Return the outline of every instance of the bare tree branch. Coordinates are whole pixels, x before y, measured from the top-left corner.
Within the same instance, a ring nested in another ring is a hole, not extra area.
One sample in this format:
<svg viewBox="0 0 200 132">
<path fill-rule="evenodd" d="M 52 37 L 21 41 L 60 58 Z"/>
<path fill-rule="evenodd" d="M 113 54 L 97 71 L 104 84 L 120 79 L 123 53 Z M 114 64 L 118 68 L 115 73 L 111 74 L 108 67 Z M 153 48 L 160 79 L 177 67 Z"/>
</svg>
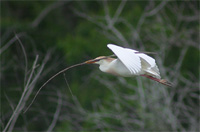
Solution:
<svg viewBox="0 0 200 132">
<path fill-rule="evenodd" d="M 7 131 L 12 131 L 14 125 L 16 121 L 16 119 L 17 119 L 20 112 L 19 110 L 21 106 L 23 100 L 25 96 L 27 90 L 27 86 L 29 86 L 27 85 L 24 90 L 24 92 L 23 92 L 18 104 L 13 113 L 6 126 L 3 131 L 4 132 L 6 132 L 9 126 L 10 126 L 9 130 Z M 32 77 L 32 75 L 35 69 L 36 63 L 37 65 L 38 57 L 37 55 L 36 57 L 32 68 L 32 72 L 29 78 L 29 81 Z M 28 82 L 26 83 L 28 84 Z"/>
<path fill-rule="evenodd" d="M 153 16 L 154 15 L 158 13 L 166 4 L 168 0 L 165 0 L 160 3 L 162 4 L 160 4 L 152 10 L 147 12 L 145 11 L 141 17 L 140 18 L 138 22 L 136 30 L 138 31 L 136 32 L 140 32 L 140 29 L 146 18 L 147 17 Z"/>
<path fill-rule="evenodd" d="M 17 39 L 16 37 L 13 37 L 11 40 L 2 47 L 1 47 L 0 51 L 0 55 L 14 43 Z M 19 38 L 25 35 L 25 33 L 21 33 L 17 34 L 18 37 Z"/>
<path fill-rule="evenodd" d="M 59 92 L 57 92 L 58 96 L 58 98 L 57 105 L 58 103 L 56 111 L 54 114 L 54 117 L 51 124 L 47 130 L 47 132 L 51 132 L 55 126 L 57 121 L 60 114 L 62 103 L 62 94 Z"/>
<path fill-rule="evenodd" d="M 3 131 L 3 132 L 7 131 L 8 128 L 8 131 L 12 131 L 16 122 L 18 118 L 18 116 L 19 116 L 27 101 L 36 83 L 39 78 L 41 73 L 43 70 L 44 66 L 49 58 L 49 54 L 48 53 L 44 60 L 38 71 L 38 73 L 37 71 L 34 77 L 33 74 L 35 71 L 37 66 L 38 58 L 39 56 L 37 55 L 35 59 L 34 63 L 32 67 L 32 70 L 30 74 L 27 82 L 26 83 L 24 90 L 18 103 L 13 113 L 5 127 Z"/>
<path fill-rule="evenodd" d="M 21 41 L 16 33 L 15 32 L 15 36 L 17 40 L 18 40 L 23 52 L 25 60 L 25 71 L 24 75 L 25 73 L 24 78 L 24 87 L 27 79 L 28 63 L 28 60 L 26 52 L 24 47 Z"/>
<path fill-rule="evenodd" d="M 165 0 L 161 2 L 162 3 L 157 6 L 157 7 L 150 11 L 146 13 L 145 12 L 145 16 L 149 16 L 148 17 L 152 16 L 156 14 L 167 4 L 168 0 Z"/>
<path fill-rule="evenodd" d="M 117 21 L 125 5 L 127 1 L 128 0 L 122 0 L 118 8 L 115 13 L 114 17 L 112 19 L 113 24 Z"/>
<path fill-rule="evenodd" d="M 34 28 L 38 26 L 40 22 L 44 19 L 47 14 L 54 9 L 58 8 L 58 7 L 62 6 L 67 2 L 60 1 L 56 2 L 50 5 L 42 11 L 38 17 L 29 25 Z"/>
</svg>

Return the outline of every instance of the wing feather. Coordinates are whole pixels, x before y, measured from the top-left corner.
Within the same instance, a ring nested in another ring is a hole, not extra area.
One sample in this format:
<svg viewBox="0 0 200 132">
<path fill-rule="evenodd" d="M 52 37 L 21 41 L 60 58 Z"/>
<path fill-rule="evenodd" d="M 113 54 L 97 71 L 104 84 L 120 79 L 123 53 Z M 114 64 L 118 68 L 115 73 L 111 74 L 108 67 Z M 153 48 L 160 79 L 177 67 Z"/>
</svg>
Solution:
<svg viewBox="0 0 200 132">
<path fill-rule="evenodd" d="M 140 72 L 141 70 L 141 61 L 139 57 L 140 56 L 138 56 L 134 53 L 137 52 L 137 51 L 130 49 L 120 47 L 112 44 L 108 44 L 107 47 L 113 51 L 114 53 L 119 59 L 126 67 L 132 74 L 136 74 Z"/>
<path fill-rule="evenodd" d="M 146 72 L 150 73 L 155 76 L 155 77 L 160 78 L 160 73 L 155 61 L 155 59 L 145 54 L 141 53 L 142 54 L 137 54 L 139 57 L 146 61 L 149 65 L 149 66 L 146 70 Z"/>
<path fill-rule="evenodd" d="M 156 60 L 151 57 L 145 54 L 141 53 L 142 54 L 137 54 L 138 56 L 142 58 L 149 63 L 151 67 L 154 67 L 156 65 L 155 61 Z"/>
</svg>

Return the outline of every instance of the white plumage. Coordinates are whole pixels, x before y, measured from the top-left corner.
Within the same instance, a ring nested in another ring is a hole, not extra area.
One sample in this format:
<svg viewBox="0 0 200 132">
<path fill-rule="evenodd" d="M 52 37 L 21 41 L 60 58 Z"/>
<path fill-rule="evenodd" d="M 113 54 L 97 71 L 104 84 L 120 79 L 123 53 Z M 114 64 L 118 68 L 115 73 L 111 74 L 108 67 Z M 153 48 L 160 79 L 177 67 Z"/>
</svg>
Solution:
<svg viewBox="0 0 200 132">
<path fill-rule="evenodd" d="M 118 58 L 124 65 L 124 66 L 132 73 L 127 76 L 131 76 L 145 74 L 145 73 L 153 76 L 157 78 L 160 78 L 160 74 L 154 59 L 151 57 L 143 53 L 139 53 L 139 51 L 131 49 L 125 48 L 120 47 L 113 44 L 107 44 L 108 48 L 111 49 Z"/>
<path fill-rule="evenodd" d="M 138 56 L 134 53 L 137 51 L 129 49 L 120 47 L 112 44 L 108 44 L 107 47 L 110 48 L 119 59 L 128 69 L 132 74 L 138 74 L 141 70 L 141 61 L 139 57 L 140 56 Z"/>
<path fill-rule="evenodd" d="M 161 79 L 159 70 L 156 64 L 155 59 L 145 54 L 133 49 L 125 48 L 112 44 L 108 44 L 107 47 L 115 54 L 117 58 L 112 58 L 108 56 L 101 56 L 96 58 L 92 60 L 87 61 L 86 63 L 89 64 L 93 63 L 101 65 L 99 67 L 101 71 L 115 75 L 125 77 L 142 76 L 146 77 L 153 80 L 168 86 L 172 86 L 172 84 L 167 81 L 163 79 Z"/>
</svg>

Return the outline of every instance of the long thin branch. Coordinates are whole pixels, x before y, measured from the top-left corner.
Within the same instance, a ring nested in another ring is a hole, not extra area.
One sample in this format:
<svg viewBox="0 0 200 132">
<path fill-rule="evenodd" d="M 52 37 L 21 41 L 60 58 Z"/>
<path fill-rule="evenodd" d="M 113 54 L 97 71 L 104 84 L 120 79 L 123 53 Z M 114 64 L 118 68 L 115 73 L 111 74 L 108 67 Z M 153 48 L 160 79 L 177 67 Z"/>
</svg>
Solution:
<svg viewBox="0 0 200 132">
<path fill-rule="evenodd" d="M 138 88 L 137 88 L 139 93 L 141 106 L 142 106 L 144 110 L 146 107 L 145 94 L 145 93 L 142 83 L 141 78 L 137 78 L 137 80 Z"/>
<path fill-rule="evenodd" d="M 107 29 L 106 25 L 104 23 L 100 22 L 98 22 L 98 21 L 94 19 L 95 18 L 88 15 L 87 14 L 77 10 L 77 9 L 72 8 L 73 12 L 80 17 L 84 18 L 93 23 L 97 25 L 103 29 Z"/>
<path fill-rule="evenodd" d="M 25 69 L 24 82 L 24 87 L 27 79 L 27 77 L 28 65 L 28 61 L 26 52 L 24 47 L 22 43 L 17 34 L 15 34 L 16 39 L 18 40 L 23 52 L 25 60 Z"/>
<path fill-rule="evenodd" d="M 113 33 L 114 34 L 119 38 L 124 46 L 129 47 L 129 43 L 128 42 L 123 35 L 118 29 L 113 26 L 112 28 L 111 26 L 111 30 Z"/>
<path fill-rule="evenodd" d="M 14 117 L 19 114 L 20 111 L 18 111 L 21 105 L 26 93 L 27 88 L 25 88 L 20 99 L 18 104 L 14 111 L 7 124 L 6 125 L 6 126 L 3 131 L 4 132 L 6 132 L 8 128 L 12 122 Z M 32 74 L 29 76 L 32 77 L 32 75 L 35 69 L 35 67 L 37 63 L 38 59 L 38 55 L 37 55 L 34 62 L 32 70 Z"/>
<path fill-rule="evenodd" d="M 114 24 L 118 19 L 127 1 L 128 0 L 122 0 L 118 8 L 115 13 L 114 18 L 113 16 L 112 20 Z"/>
<path fill-rule="evenodd" d="M 173 69 L 177 72 L 174 72 L 174 82 L 172 82 L 176 85 L 177 85 L 179 76 L 181 74 L 180 69 L 182 65 L 183 61 L 188 49 L 188 47 L 184 47 L 181 52 L 176 65 L 175 64 L 175 69 Z"/>
<path fill-rule="evenodd" d="M 51 124 L 47 130 L 47 132 L 51 132 L 55 126 L 57 121 L 60 114 L 60 112 L 62 105 L 62 94 L 59 92 L 57 92 L 58 96 L 58 98 L 57 105 L 58 103 L 56 111 L 54 115 L 54 117 Z"/>
<path fill-rule="evenodd" d="M 58 2 L 54 3 L 50 5 L 42 11 L 40 15 L 32 22 L 30 26 L 34 28 L 38 26 L 39 24 L 44 18 L 48 13 L 54 9 L 55 9 L 65 4 L 65 2 Z"/>
<path fill-rule="evenodd" d="M 63 73 L 69 69 L 73 68 L 74 67 L 86 64 L 85 62 L 81 62 L 83 63 L 79 63 L 68 67 L 58 72 L 48 79 L 39 89 L 31 102 L 24 112 L 24 113 L 28 110 L 35 100 L 37 96 L 44 86 L 54 78 L 62 73 Z"/>
<path fill-rule="evenodd" d="M 149 12 L 145 13 L 145 15 L 149 17 L 155 15 L 156 14 L 167 4 L 168 0 L 165 0 L 160 3 L 162 4 L 160 4 L 155 8 Z"/>
<path fill-rule="evenodd" d="M 112 26 L 112 22 L 109 11 L 107 0 L 103 1 L 105 15 L 105 19 L 108 25 L 108 27 Z"/>
<path fill-rule="evenodd" d="M 13 37 L 12 39 L 1 48 L 0 49 L 0 55 L 14 43 L 17 39 L 16 37 Z M 18 37 L 19 38 L 25 35 L 25 33 L 21 32 L 23 33 L 18 33 L 17 35 Z"/>
<path fill-rule="evenodd" d="M 30 84 L 26 86 L 28 87 L 25 87 L 24 90 L 25 94 L 21 103 L 19 104 L 21 104 L 18 110 L 18 111 L 13 119 L 12 123 L 10 124 L 9 131 L 12 131 L 14 127 L 16 120 L 17 122 L 18 117 L 25 105 L 29 97 L 32 92 L 33 88 L 34 88 L 36 83 L 42 72 L 44 68 L 44 66 L 48 60 L 49 58 L 49 54 L 51 53 L 48 53 L 45 58 L 41 66 L 40 67 L 40 68 L 36 74 L 35 75 L 33 79 L 33 75 L 30 75 L 32 81 L 28 83 Z M 32 67 L 35 69 L 36 69 L 37 65 L 35 63 L 35 66 Z M 35 70 L 33 70 L 33 74 L 34 72 Z"/>
<path fill-rule="evenodd" d="M 165 0 L 160 3 L 162 4 L 160 4 L 155 8 L 152 10 L 148 12 L 144 12 L 144 13 L 140 18 L 137 25 L 137 32 L 140 32 L 140 29 L 146 18 L 147 17 L 148 17 L 152 16 L 156 14 L 166 5 L 168 0 Z"/>
<path fill-rule="evenodd" d="M 124 45 L 128 47 L 129 46 L 128 42 L 123 35 L 114 25 L 114 23 L 119 16 L 124 7 L 126 1 L 125 1 L 121 3 L 116 11 L 115 15 L 113 19 L 111 19 L 111 17 L 109 13 L 109 9 L 107 3 L 107 1 L 104 1 L 104 5 L 105 17 L 105 21 L 106 19 L 108 30 L 109 28 L 112 32 L 123 44 Z"/>
</svg>

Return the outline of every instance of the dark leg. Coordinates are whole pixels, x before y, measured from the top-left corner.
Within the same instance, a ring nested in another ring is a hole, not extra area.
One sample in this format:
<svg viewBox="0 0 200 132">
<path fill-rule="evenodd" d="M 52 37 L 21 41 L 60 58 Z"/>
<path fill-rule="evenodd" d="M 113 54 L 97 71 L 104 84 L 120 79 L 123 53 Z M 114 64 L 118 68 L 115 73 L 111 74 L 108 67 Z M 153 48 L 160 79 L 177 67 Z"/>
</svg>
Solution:
<svg viewBox="0 0 200 132">
<path fill-rule="evenodd" d="M 146 77 L 150 79 L 158 82 L 164 85 L 171 87 L 173 87 L 172 83 L 171 83 L 164 79 L 160 79 L 153 77 L 149 75 L 145 75 L 146 74 L 142 75 L 140 75 Z"/>
</svg>

